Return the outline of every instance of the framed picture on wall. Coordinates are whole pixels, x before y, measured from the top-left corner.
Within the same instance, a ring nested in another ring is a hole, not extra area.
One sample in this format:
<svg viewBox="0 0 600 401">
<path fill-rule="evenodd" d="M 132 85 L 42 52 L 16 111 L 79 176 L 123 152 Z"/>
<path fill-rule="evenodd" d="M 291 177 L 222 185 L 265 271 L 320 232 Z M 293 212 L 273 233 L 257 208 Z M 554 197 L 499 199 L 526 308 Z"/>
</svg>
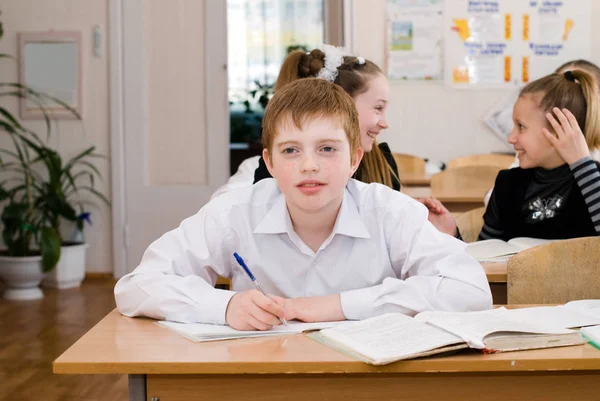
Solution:
<svg viewBox="0 0 600 401">
<path fill-rule="evenodd" d="M 50 31 L 46 32 L 22 32 L 18 34 L 20 71 L 20 83 L 30 88 L 43 96 L 29 96 L 21 100 L 20 109 L 21 117 L 25 119 L 36 119 L 43 118 L 43 109 L 54 119 L 78 119 L 77 115 L 63 106 L 67 106 L 77 112 L 80 117 L 83 109 L 82 104 L 83 82 L 81 38 L 81 33 L 77 31 Z"/>
</svg>

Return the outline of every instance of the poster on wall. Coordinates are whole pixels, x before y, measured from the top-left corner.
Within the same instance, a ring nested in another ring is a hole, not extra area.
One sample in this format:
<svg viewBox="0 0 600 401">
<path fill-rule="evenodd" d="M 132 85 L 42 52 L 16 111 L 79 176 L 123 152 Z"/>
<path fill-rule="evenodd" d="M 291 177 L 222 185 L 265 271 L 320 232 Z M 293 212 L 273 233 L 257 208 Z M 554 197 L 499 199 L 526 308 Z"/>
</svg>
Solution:
<svg viewBox="0 0 600 401">
<path fill-rule="evenodd" d="M 469 0 L 454 0 L 444 2 L 444 79 L 446 84 L 454 88 L 511 88 L 519 87 L 542 76 L 552 72 L 563 63 L 572 59 L 589 58 L 591 53 L 590 30 L 591 0 L 540 1 L 528 0 L 477 1 Z"/>
<path fill-rule="evenodd" d="M 442 79 L 442 35 L 443 9 L 442 0 L 387 0 L 386 41 L 386 67 L 388 78 L 392 80 L 409 79 Z"/>
</svg>

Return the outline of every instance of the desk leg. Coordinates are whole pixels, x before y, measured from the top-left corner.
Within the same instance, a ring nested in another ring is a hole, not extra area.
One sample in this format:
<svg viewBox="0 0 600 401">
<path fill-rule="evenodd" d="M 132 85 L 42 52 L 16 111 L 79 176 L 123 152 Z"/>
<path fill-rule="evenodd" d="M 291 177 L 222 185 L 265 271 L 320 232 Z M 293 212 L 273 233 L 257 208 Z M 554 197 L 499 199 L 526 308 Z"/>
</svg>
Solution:
<svg viewBox="0 0 600 401">
<path fill-rule="evenodd" d="M 146 401 L 146 375 L 140 374 L 128 374 L 129 396 L 129 401 Z"/>
</svg>

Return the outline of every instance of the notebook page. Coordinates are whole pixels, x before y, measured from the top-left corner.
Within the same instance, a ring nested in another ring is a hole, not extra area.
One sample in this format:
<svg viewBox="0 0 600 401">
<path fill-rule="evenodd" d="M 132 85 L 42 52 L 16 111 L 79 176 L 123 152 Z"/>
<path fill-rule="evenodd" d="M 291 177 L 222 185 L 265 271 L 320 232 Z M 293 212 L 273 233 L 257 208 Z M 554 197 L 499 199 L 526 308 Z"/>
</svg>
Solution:
<svg viewBox="0 0 600 401">
<path fill-rule="evenodd" d="M 367 319 L 351 325 L 347 325 L 321 331 L 320 335 L 341 344 L 370 359 L 377 362 L 402 359 L 419 353 L 453 344 L 464 343 L 459 337 L 438 328 L 417 321 L 405 315 L 399 314 L 387 314 Z"/>
<path fill-rule="evenodd" d="M 518 247 L 522 250 L 528 249 L 536 246 L 545 244 L 557 241 L 555 240 L 543 239 L 527 237 L 517 237 L 519 238 L 514 238 L 508 241 L 509 244 L 514 245 Z"/>
<path fill-rule="evenodd" d="M 598 301 L 596 308 L 596 316 L 584 312 L 572 307 L 562 306 L 553 306 L 525 308 L 516 309 L 508 311 L 513 318 L 536 324 L 549 324 L 554 325 L 560 328 L 575 328 L 593 325 L 600 325 L 600 301 Z"/>
<path fill-rule="evenodd" d="M 484 341 L 485 337 L 490 334 L 500 332 L 530 333 L 549 334 L 564 334 L 572 332 L 548 323 L 521 321 L 512 317 L 509 310 L 492 310 L 480 312 L 465 312 L 461 313 L 451 312 L 447 313 L 437 312 L 427 319 L 428 323 L 446 330 L 459 336 L 468 343 L 471 348 L 477 348 L 481 349 L 486 348 Z"/>
<path fill-rule="evenodd" d="M 580 300 L 576 301 L 571 301 L 564 305 L 564 307 L 570 310 L 576 310 L 587 315 L 595 316 L 600 318 L 600 300 Z"/>
<path fill-rule="evenodd" d="M 467 244 L 466 252 L 479 261 L 490 260 L 494 258 L 503 257 L 516 254 L 521 250 L 520 248 L 501 240 L 494 239 L 479 241 Z"/>
</svg>

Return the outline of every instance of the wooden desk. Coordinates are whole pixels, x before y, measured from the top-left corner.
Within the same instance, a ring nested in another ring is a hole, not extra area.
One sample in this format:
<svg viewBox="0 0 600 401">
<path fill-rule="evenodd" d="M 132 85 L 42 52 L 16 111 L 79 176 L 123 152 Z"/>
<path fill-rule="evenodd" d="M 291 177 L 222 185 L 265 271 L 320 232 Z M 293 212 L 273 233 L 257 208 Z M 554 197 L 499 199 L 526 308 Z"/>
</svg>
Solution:
<svg viewBox="0 0 600 401">
<path fill-rule="evenodd" d="M 589 345 L 489 355 L 465 352 L 449 356 L 403 361 L 379 367 L 364 364 L 302 335 L 256 339 L 245 339 L 207 343 L 194 343 L 146 319 L 122 317 L 115 309 L 57 359 L 52 366 L 55 374 L 129 374 L 130 400 L 148 400 L 156 396 L 160 401 L 179 400 L 304 400 L 320 399 L 335 400 L 459 400 L 463 401 L 510 400 L 598 400 L 600 387 L 600 352 Z"/>
<path fill-rule="evenodd" d="M 507 304 L 507 262 L 502 262 L 500 263 L 482 263 L 485 272 L 489 283 L 492 294 L 494 304 Z"/>
<path fill-rule="evenodd" d="M 473 193 L 463 191 L 454 193 L 449 192 L 436 196 L 451 213 L 462 213 L 480 207 L 484 207 L 484 196 L 486 195 L 477 192 Z M 414 198 L 422 198 L 432 196 L 431 188 L 424 186 L 403 186 L 401 192 Z"/>
</svg>

